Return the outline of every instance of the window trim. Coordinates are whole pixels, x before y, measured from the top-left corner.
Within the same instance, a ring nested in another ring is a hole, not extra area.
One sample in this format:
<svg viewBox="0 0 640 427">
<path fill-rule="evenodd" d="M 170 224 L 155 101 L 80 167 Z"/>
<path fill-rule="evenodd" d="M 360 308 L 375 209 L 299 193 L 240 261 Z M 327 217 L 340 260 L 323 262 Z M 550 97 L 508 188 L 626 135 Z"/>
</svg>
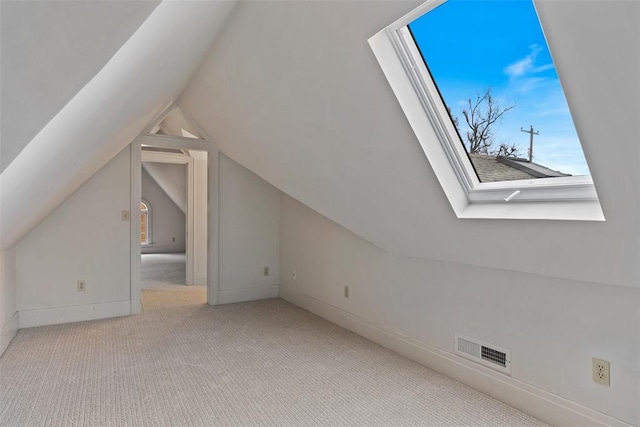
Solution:
<svg viewBox="0 0 640 427">
<path fill-rule="evenodd" d="M 145 205 L 147 207 L 146 216 L 147 216 L 146 221 L 146 238 L 147 238 L 146 242 L 141 242 L 141 247 L 148 247 L 153 245 L 153 242 L 151 232 L 152 228 L 151 221 L 151 205 L 145 199 L 141 199 L 140 203 Z"/>
<path fill-rule="evenodd" d="M 369 43 L 442 186 L 459 218 L 500 218 L 586 220 L 603 221 L 604 217 L 591 176 L 578 176 L 480 183 L 469 158 L 429 72 L 408 28 L 409 23 L 447 1 L 445 0 L 429 0 L 369 39 Z M 432 129 L 428 129 L 427 122 Z"/>
</svg>

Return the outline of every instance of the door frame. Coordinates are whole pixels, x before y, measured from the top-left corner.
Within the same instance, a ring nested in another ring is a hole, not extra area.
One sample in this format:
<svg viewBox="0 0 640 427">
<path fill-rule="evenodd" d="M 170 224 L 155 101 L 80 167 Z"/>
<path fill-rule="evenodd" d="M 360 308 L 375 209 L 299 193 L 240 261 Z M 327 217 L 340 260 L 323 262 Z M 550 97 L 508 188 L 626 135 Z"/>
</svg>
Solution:
<svg viewBox="0 0 640 427">
<path fill-rule="evenodd" d="M 141 150 L 141 162 L 147 162 L 167 164 L 171 164 L 186 165 L 186 223 L 185 232 L 186 242 L 185 246 L 186 258 L 186 285 L 194 285 L 195 255 L 195 244 L 194 240 L 195 225 L 194 220 L 195 216 L 194 209 L 194 199 L 195 195 L 194 190 L 194 158 L 184 154 L 178 154 L 162 152 L 146 151 Z"/>
<path fill-rule="evenodd" d="M 141 190 L 142 146 L 188 150 L 207 151 L 207 157 L 207 284 L 207 304 L 212 305 L 218 305 L 219 281 L 219 270 L 218 265 L 219 243 L 218 216 L 219 208 L 219 152 L 217 146 L 208 140 L 197 140 L 186 138 L 144 133 L 134 140 L 130 147 L 131 153 L 131 196 L 130 209 L 132 213 L 138 211 L 141 198 Z M 130 282 L 131 314 L 138 314 L 142 312 L 140 266 L 141 243 L 139 238 L 140 215 L 130 215 L 130 237 L 131 271 Z M 203 131 L 199 129 L 201 135 L 205 135 Z M 193 212 L 193 206 L 188 211 Z M 183 108 L 183 114 L 187 115 Z"/>
</svg>

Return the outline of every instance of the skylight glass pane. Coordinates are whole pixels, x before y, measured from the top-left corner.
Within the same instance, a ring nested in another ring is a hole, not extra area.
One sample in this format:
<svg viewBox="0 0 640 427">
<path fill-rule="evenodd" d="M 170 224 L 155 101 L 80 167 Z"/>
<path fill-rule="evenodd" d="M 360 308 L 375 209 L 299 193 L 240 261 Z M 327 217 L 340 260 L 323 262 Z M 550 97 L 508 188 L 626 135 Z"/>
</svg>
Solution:
<svg viewBox="0 0 640 427">
<path fill-rule="evenodd" d="M 489 182 L 574 175 L 590 175 L 578 136 L 533 4 L 530 0 L 510 1 L 482 0 L 450 0 L 410 23 L 409 28 L 454 123 L 480 181 Z M 532 158 L 530 154 L 531 137 L 533 141 Z"/>
</svg>

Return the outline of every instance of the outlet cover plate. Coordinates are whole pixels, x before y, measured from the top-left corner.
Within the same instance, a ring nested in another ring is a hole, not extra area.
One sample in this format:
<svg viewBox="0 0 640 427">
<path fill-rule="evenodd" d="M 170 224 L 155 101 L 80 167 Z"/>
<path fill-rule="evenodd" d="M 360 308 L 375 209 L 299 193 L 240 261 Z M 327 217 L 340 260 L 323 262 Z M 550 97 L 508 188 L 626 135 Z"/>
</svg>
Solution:
<svg viewBox="0 0 640 427">
<path fill-rule="evenodd" d="M 610 362 L 597 358 L 593 358 L 593 381 L 599 384 L 610 386 Z"/>
</svg>

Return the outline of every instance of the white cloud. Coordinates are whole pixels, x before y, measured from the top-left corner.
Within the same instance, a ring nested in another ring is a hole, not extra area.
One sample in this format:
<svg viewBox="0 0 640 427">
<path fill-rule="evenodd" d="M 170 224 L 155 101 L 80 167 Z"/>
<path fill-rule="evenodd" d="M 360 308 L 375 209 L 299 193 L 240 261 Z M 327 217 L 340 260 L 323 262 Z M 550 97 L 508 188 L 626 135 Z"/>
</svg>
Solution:
<svg viewBox="0 0 640 427">
<path fill-rule="evenodd" d="M 530 46 L 529 45 L 530 53 L 523 58 L 515 62 L 510 64 L 504 68 L 504 73 L 508 75 L 512 79 L 526 75 L 545 71 L 553 67 L 553 63 L 536 66 L 536 61 L 539 54 L 542 50 L 541 46 L 535 44 Z"/>
<path fill-rule="evenodd" d="M 528 77 L 517 81 L 517 85 L 513 85 L 513 89 L 518 91 L 518 93 L 523 94 L 529 93 L 535 90 L 539 90 L 546 82 L 546 79 L 541 78 L 537 77 Z"/>
<path fill-rule="evenodd" d="M 522 75 L 526 73 L 531 66 L 531 59 L 528 55 L 527 57 L 507 66 L 504 71 L 508 75 L 511 77 L 517 77 Z"/>
<path fill-rule="evenodd" d="M 543 72 L 544 71 L 554 68 L 554 64 L 552 63 L 547 64 L 543 65 L 533 68 L 532 72 L 535 73 Z"/>
</svg>

